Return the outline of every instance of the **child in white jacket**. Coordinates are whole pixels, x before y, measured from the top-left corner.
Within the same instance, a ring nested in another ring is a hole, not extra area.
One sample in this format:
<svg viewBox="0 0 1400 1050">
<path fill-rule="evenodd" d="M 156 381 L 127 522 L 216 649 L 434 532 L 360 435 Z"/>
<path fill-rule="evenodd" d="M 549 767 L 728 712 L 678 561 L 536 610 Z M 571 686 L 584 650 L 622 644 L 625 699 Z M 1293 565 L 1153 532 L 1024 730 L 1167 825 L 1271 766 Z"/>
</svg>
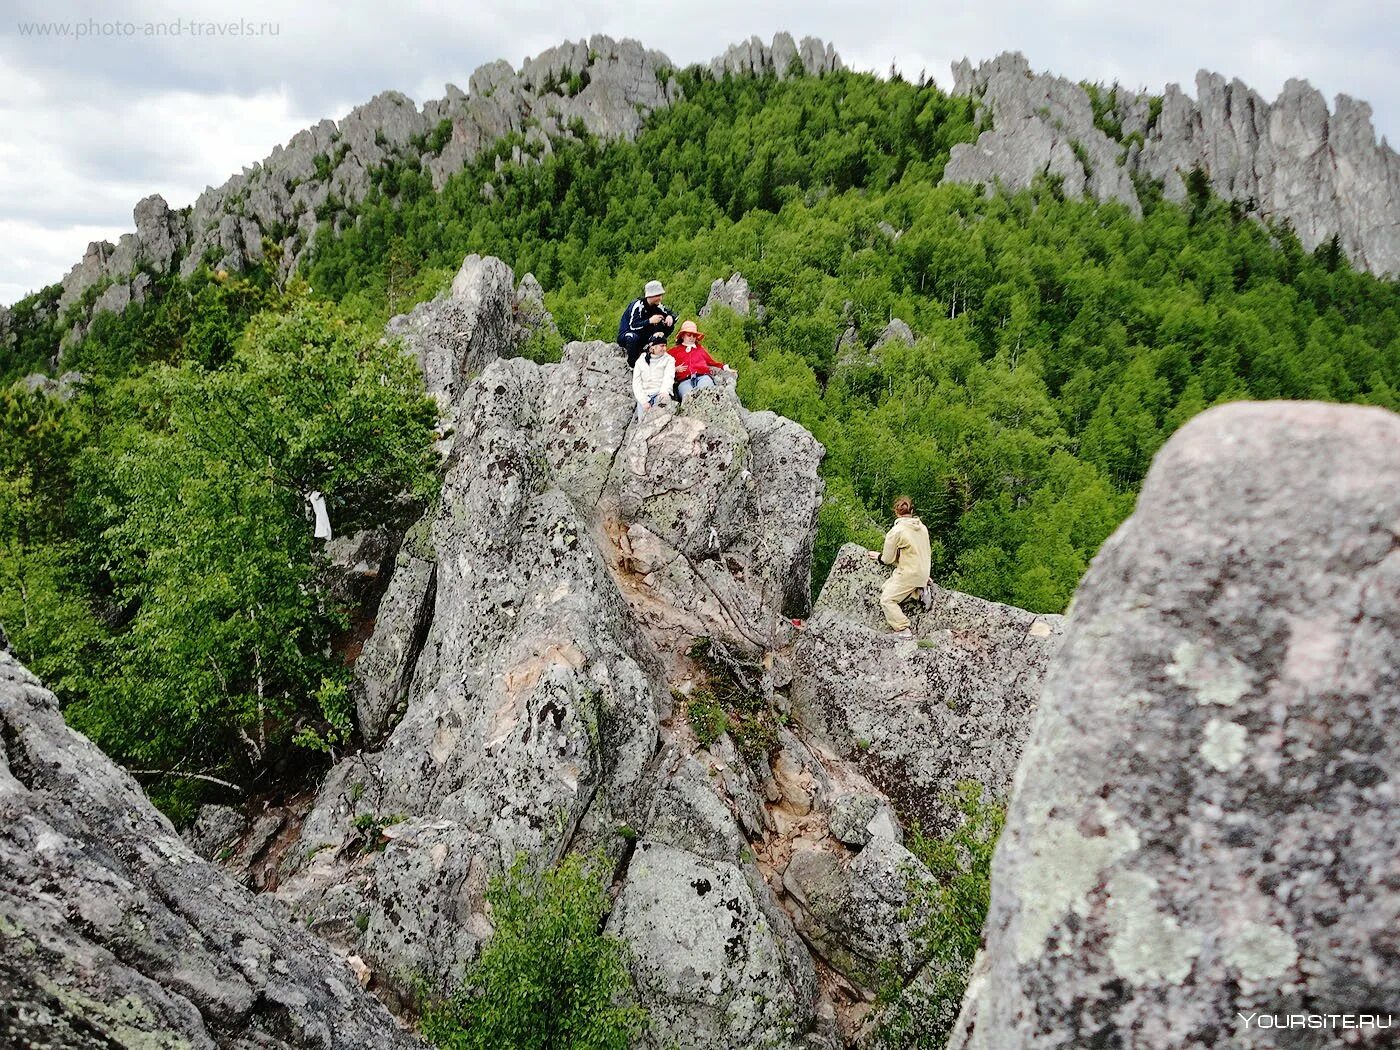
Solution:
<svg viewBox="0 0 1400 1050">
<path fill-rule="evenodd" d="M 638 357 L 633 367 L 633 390 L 637 403 L 637 417 L 640 421 L 650 409 L 670 407 L 675 379 L 675 361 L 666 350 L 666 335 L 658 331 L 653 336 L 644 353 Z"/>
</svg>

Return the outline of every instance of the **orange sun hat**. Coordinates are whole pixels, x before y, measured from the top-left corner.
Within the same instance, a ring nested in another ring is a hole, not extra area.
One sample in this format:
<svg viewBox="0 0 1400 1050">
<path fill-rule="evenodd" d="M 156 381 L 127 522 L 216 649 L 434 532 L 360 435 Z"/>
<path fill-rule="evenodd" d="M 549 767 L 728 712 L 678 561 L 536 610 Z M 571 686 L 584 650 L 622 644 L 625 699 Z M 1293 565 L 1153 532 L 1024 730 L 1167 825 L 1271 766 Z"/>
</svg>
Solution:
<svg viewBox="0 0 1400 1050">
<path fill-rule="evenodd" d="M 705 334 L 699 330 L 697 324 L 692 320 L 688 320 L 682 323 L 676 334 L 678 343 L 685 334 L 692 334 L 696 336 L 697 342 L 703 341 Z"/>
</svg>

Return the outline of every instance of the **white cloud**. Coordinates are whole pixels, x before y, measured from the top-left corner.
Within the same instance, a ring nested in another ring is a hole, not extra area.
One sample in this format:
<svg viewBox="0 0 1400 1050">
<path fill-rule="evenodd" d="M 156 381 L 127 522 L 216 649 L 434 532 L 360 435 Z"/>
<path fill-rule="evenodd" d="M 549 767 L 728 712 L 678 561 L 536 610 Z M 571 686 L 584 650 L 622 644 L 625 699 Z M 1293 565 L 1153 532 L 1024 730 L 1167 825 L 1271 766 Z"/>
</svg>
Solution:
<svg viewBox="0 0 1400 1050">
<path fill-rule="evenodd" d="M 127 230 L 126 226 L 71 225 L 55 228 L 19 219 L 0 218 L 0 244 L 5 245 L 3 273 L 0 277 L 0 302 L 11 303 L 43 285 L 54 283 L 82 258 L 88 244 L 92 241 L 105 239 L 112 240 Z M 16 274 L 26 278 L 30 273 L 46 275 L 38 281 L 16 281 L 8 274 Z"/>
<path fill-rule="evenodd" d="M 1241 79 L 1271 100 L 1290 76 L 1306 77 L 1330 98 L 1339 91 L 1372 103 L 1379 132 L 1400 133 L 1400 84 L 1393 76 L 1393 57 L 1400 42 L 1400 6 L 1333 0 L 1323 18 L 1303 0 L 1243 7 L 1198 0 L 1148 6 L 1098 0 L 1044 0 L 1034 5 L 1010 2 L 857 5 L 829 0 L 771 0 L 760 7 L 749 0 L 619 0 L 524 0 L 515 4 L 441 0 L 390 7 L 368 0 L 289 6 L 256 0 L 231 11 L 226 3 L 155 0 L 125 5 L 18 0 L 0 24 L 0 229 L 16 237 L 0 255 L 0 301 L 56 280 L 79 258 L 90 230 L 128 230 L 135 201 L 158 191 L 175 207 L 260 159 L 297 130 L 393 88 L 422 101 L 440 95 L 447 81 L 465 89 L 473 68 L 500 57 L 513 63 L 563 41 L 598 34 L 635 37 L 681 64 L 707 60 L 751 34 L 766 40 L 780 29 L 832 41 L 850 66 L 885 73 L 893 59 L 907 78 L 924 70 L 947 88 L 950 63 L 965 56 L 979 62 L 1004 50 L 1022 50 L 1036 69 L 1158 91 L 1169 81 L 1194 94 L 1195 73 L 1202 66 Z M 86 20 L 187 20 L 276 24 L 276 34 L 236 38 L 38 40 L 17 35 L 19 20 Z"/>
</svg>

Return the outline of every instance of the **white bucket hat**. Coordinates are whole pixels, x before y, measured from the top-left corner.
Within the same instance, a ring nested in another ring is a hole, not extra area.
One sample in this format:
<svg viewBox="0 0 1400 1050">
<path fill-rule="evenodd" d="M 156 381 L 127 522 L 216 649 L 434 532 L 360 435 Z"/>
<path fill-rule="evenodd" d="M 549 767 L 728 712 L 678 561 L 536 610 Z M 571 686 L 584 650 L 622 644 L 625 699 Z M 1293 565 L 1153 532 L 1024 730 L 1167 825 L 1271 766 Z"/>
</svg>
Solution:
<svg viewBox="0 0 1400 1050">
<path fill-rule="evenodd" d="M 662 284 L 659 280 L 651 280 L 645 285 L 644 296 L 647 297 L 664 294 L 664 288 Z"/>
</svg>

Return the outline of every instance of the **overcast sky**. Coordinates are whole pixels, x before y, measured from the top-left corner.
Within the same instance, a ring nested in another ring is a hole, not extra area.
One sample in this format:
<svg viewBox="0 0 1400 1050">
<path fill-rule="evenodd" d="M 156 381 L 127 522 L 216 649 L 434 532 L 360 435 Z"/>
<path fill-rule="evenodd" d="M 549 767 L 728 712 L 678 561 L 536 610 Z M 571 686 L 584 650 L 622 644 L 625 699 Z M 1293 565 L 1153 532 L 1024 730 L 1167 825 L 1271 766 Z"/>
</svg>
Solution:
<svg viewBox="0 0 1400 1050">
<path fill-rule="evenodd" d="M 681 65 L 710 59 L 732 42 L 781 30 L 831 41 L 849 66 L 885 72 L 893 62 L 911 78 L 925 69 L 947 88 L 950 62 L 967 55 L 977 62 L 1005 50 L 1023 50 L 1036 70 L 1157 90 L 1174 80 L 1194 96 L 1194 74 L 1202 67 L 1240 78 L 1272 100 L 1288 77 L 1306 77 L 1330 99 L 1339 91 L 1372 103 L 1378 134 L 1400 135 L 1400 82 L 1394 67 L 1400 48 L 1400 5 L 1391 0 L 1242 5 L 1194 0 L 1147 4 L 1105 0 L 1046 0 L 1024 5 L 988 0 L 921 4 L 720 0 L 681 3 L 575 0 L 385 4 L 344 0 L 331 4 L 168 2 L 63 4 L 6 0 L 0 18 L 0 304 L 62 278 L 92 239 L 117 237 L 133 228 L 131 208 L 141 197 L 157 191 L 178 208 L 322 117 L 336 118 L 380 91 L 398 88 L 419 102 L 440 96 L 447 81 L 465 88 L 472 69 L 500 57 L 513 63 L 562 41 L 600 33 L 638 38 Z M 145 25 L 179 20 L 268 26 L 262 36 L 145 36 Z M 86 36 L 44 37 L 22 31 L 33 22 L 67 22 Z M 102 26 L 131 24 L 135 35 L 109 35 Z"/>
</svg>

